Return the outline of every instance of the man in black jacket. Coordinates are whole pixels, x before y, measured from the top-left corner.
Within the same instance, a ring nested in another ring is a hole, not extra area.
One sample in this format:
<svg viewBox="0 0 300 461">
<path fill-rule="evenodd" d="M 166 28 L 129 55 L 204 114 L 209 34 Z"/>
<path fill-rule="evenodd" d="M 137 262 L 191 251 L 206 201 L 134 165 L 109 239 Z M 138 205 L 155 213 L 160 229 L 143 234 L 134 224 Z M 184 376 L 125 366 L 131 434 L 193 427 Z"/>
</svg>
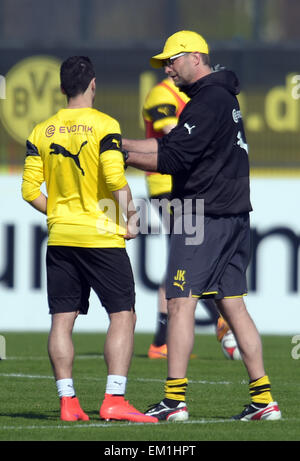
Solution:
<svg viewBox="0 0 300 461">
<path fill-rule="evenodd" d="M 250 255 L 250 236 L 249 213 L 252 209 L 250 199 L 248 149 L 244 131 L 241 113 L 236 95 L 240 92 L 237 76 L 231 71 L 224 69 L 213 71 L 210 66 L 208 45 L 202 36 L 192 31 L 179 31 L 167 39 L 163 52 L 151 58 L 152 67 L 163 67 L 179 88 L 191 98 L 179 118 L 178 125 L 168 134 L 161 139 L 133 140 L 123 140 L 123 147 L 128 153 L 127 164 L 138 168 L 173 175 L 172 197 L 175 222 L 172 234 L 166 286 L 166 296 L 168 300 L 168 375 L 165 385 L 165 398 L 148 410 L 146 414 L 156 416 L 159 420 L 182 421 L 188 419 L 188 412 L 185 400 L 185 394 L 188 382 L 186 374 L 194 339 L 194 317 L 198 297 L 213 296 L 220 312 L 230 326 L 235 336 L 250 379 L 249 388 L 251 403 L 235 419 L 243 420 L 266 419 L 273 420 L 281 418 L 281 413 L 270 392 L 270 382 L 264 368 L 260 336 L 242 298 L 247 292 L 246 271 Z"/>
</svg>

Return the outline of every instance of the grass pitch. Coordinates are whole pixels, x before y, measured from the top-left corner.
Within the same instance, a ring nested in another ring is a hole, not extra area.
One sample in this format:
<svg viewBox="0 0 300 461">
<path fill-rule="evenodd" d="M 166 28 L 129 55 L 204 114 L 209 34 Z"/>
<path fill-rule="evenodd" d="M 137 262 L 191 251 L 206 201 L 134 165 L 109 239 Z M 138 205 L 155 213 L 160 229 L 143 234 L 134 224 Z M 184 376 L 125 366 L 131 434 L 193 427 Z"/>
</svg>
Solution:
<svg viewBox="0 0 300 461">
<path fill-rule="evenodd" d="M 54 380 L 47 353 L 47 333 L 3 333 L 6 339 L 7 359 L 0 362 L 0 441 L 104 441 L 113 443 L 127 441 L 300 441 L 300 412 L 299 361 L 292 358 L 292 338 L 287 336 L 263 336 L 265 367 L 271 380 L 273 399 L 278 401 L 283 417 L 281 421 L 270 421 L 246 422 L 230 421 L 230 416 L 240 412 L 249 401 L 247 376 L 242 362 L 226 360 L 214 335 L 196 334 L 194 352 L 197 358 L 191 359 L 188 372 L 189 384 L 187 392 L 187 400 L 190 417 L 187 422 L 177 423 L 139 424 L 124 422 L 106 422 L 99 419 L 99 408 L 105 392 L 106 368 L 103 357 L 104 334 L 75 333 L 73 337 L 77 356 L 74 365 L 74 381 L 77 395 L 83 408 L 90 417 L 90 422 L 62 422 L 59 418 L 59 404 Z M 128 381 L 126 398 L 141 411 L 145 411 L 148 406 L 163 399 L 163 385 L 167 371 L 165 360 L 148 360 L 146 353 L 152 338 L 152 334 L 136 334 L 135 350 Z"/>
</svg>

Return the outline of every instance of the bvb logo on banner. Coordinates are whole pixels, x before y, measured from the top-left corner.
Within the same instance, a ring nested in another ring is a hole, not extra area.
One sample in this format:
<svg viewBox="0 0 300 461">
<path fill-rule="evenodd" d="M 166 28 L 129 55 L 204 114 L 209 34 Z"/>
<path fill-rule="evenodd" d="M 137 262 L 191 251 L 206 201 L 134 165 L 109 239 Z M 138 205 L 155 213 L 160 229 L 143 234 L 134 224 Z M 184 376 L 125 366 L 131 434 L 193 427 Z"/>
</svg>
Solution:
<svg viewBox="0 0 300 461">
<path fill-rule="evenodd" d="M 60 109 L 65 106 L 65 99 L 60 90 L 60 62 L 55 58 L 47 56 L 33 56 L 25 59 L 17 63 L 6 75 L 6 99 L 0 102 L 0 114 L 2 123 L 9 134 L 19 143 L 24 144 L 29 135 L 36 124 L 48 118 Z"/>
</svg>

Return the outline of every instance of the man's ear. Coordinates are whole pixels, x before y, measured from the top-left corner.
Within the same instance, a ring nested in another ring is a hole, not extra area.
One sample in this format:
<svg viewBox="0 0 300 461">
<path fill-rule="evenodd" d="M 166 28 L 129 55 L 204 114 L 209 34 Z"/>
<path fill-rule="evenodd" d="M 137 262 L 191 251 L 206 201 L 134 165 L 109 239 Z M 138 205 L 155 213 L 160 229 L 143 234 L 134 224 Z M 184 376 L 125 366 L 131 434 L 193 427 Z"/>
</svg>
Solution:
<svg viewBox="0 0 300 461">
<path fill-rule="evenodd" d="M 96 77 L 95 77 L 91 80 L 90 84 L 92 91 L 95 92 L 96 90 Z"/>
<path fill-rule="evenodd" d="M 192 52 L 193 60 L 193 61 L 195 65 L 199 65 L 199 63 L 202 64 L 202 58 L 200 53 L 194 52 L 193 54 Z"/>
</svg>

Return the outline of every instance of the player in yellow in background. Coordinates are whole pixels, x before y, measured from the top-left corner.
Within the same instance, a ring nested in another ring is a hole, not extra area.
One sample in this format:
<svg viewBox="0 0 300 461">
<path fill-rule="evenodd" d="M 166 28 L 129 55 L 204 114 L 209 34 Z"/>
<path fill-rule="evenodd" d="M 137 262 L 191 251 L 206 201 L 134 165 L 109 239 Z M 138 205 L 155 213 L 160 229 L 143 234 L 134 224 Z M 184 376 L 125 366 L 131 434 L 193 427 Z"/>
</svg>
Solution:
<svg viewBox="0 0 300 461">
<path fill-rule="evenodd" d="M 145 132 L 146 138 L 160 138 L 169 133 L 177 124 L 179 116 L 190 98 L 175 85 L 171 77 L 167 77 L 155 85 L 148 94 L 143 107 L 143 116 L 145 127 Z M 167 325 L 167 301 L 165 295 L 165 286 L 163 281 L 159 288 L 158 297 L 158 304 L 157 325 L 152 344 L 149 346 L 148 355 L 149 359 L 167 358 L 167 347 L 166 343 Z M 172 187 L 172 176 L 153 172 L 146 172 L 146 179 L 148 194 L 150 199 L 170 199 Z M 224 319 L 220 316 L 217 310 L 213 299 L 201 299 L 200 301 L 211 315 L 216 325 L 216 329 L 217 339 L 221 342 L 226 334 L 232 336 L 231 345 L 235 341 L 233 335 Z"/>
<path fill-rule="evenodd" d="M 166 78 L 151 89 L 145 101 L 143 109 L 143 115 L 145 126 L 146 138 L 154 137 L 159 138 L 168 133 L 176 126 L 179 115 L 189 100 L 188 96 L 178 90 L 171 78 Z M 169 196 L 172 186 L 172 179 L 170 175 L 163 175 L 159 173 L 147 172 L 146 177 L 149 196 L 154 197 Z"/>
<path fill-rule="evenodd" d="M 136 236 L 131 193 L 124 172 L 124 162 L 121 150 L 122 142 L 119 122 L 93 108 L 96 86 L 95 72 L 89 57 L 75 56 L 67 59 L 61 66 L 61 86 L 69 104 L 49 119 L 37 125 L 28 139 L 22 186 L 22 197 L 39 211 L 46 214 L 49 234 L 46 260 L 48 301 L 52 322 L 48 343 L 48 351 L 54 374 L 61 407 L 61 419 L 66 421 L 89 420 L 88 416 L 82 409 L 76 396 L 72 375 L 74 352 L 72 333 L 75 321 L 79 313 L 84 314 L 88 313 L 90 289 L 94 289 L 109 316 L 110 323 L 106 339 L 104 354 L 107 366 L 107 379 L 105 397 L 100 409 L 100 417 L 107 420 L 114 419 L 138 422 L 157 422 L 156 418 L 146 416 L 138 411 L 124 399 L 128 372 L 133 352 L 133 340 L 136 317 L 134 283 L 131 266 L 125 247 L 125 240 Z M 45 181 L 47 196 L 39 190 Z M 127 224 L 122 217 L 122 212 L 127 216 Z"/>
</svg>

